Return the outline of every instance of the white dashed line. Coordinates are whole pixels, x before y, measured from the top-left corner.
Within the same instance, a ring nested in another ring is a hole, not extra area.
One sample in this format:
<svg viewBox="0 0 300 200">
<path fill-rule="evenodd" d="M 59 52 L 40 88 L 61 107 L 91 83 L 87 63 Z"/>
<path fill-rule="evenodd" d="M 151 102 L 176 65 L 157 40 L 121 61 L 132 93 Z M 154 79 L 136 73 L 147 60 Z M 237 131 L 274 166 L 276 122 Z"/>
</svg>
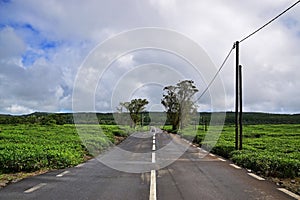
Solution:
<svg viewBox="0 0 300 200">
<path fill-rule="evenodd" d="M 234 164 L 231 164 L 229 165 L 237 169 L 241 169 L 242 168 Z"/>
<path fill-rule="evenodd" d="M 70 173 L 70 171 L 65 171 L 57 175 L 55 176 L 57 177 L 61 177 L 65 175 L 66 174 Z"/>
<path fill-rule="evenodd" d="M 280 191 L 283 192 L 288 195 L 298 200 L 300 200 L 300 196 L 284 188 L 276 188 Z"/>
<path fill-rule="evenodd" d="M 156 197 L 156 172 L 155 170 L 151 170 L 151 174 L 150 187 L 150 191 L 149 200 L 154 200 L 158 199 Z"/>
<path fill-rule="evenodd" d="M 41 183 L 39 184 L 24 191 L 24 193 L 30 193 L 35 191 L 48 184 L 44 183 Z"/>
<path fill-rule="evenodd" d="M 81 167 L 85 165 L 85 163 L 82 163 L 76 166 L 74 167 L 78 168 Z"/>
<path fill-rule="evenodd" d="M 153 152 L 152 155 L 152 163 L 153 163 L 157 162 L 155 160 L 155 152 Z"/>
<path fill-rule="evenodd" d="M 207 153 L 208 153 L 206 150 L 202 149 L 201 148 L 202 152 Z"/>
<path fill-rule="evenodd" d="M 209 155 L 213 157 L 215 157 L 217 156 L 211 153 Z"/>
<path fill-rule="evenodd" d="M 261 177 L 256 175 L 257 174 L 249 173 L 247 174 L 254 178 L 261 181 L 265 180 L 265 179 Z"/>
<path fill-rule="evenodd" d="M 225 162 L 227 160 L 220 158 L 217 159 L 223 162 Z"/>
<path fill-rule="evenodd" d="M 156 194 L 156 172 L 155 170 L 151 170 L 150 185 L 150 189 L 149 200 L 155 200 L 157 199 Z M 155 133 L 153 136 L 153 141 L 152 150 L 154 151 L 156 150 L 155 141 Z M 155 152 L 152 152 L 152 163 L 155 163 L 156 161 L 155 156 Z"/>
</svg>

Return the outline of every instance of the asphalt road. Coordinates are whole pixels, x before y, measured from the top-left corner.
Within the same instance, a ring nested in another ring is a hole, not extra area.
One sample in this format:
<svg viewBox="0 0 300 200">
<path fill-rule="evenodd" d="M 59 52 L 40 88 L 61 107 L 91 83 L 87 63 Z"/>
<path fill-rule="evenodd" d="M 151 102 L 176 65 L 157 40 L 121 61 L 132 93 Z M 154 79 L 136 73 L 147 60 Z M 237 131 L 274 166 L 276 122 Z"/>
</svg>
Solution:
<svg viewBox="0 0 300 200">
<path fill-rule="evenodd" d="M 54 171 L 41 175 L 25 179 L 17 183 L 12 184 L 0 190 L 0 199 L 16 200 L 17 199 L 32 199 L 45 200 L 53 199 L 58 200 L 63 199 L 78 200 L 107 199 L 111 200 L 120 199 L 124 200 L 127 199 L 170 199 L 174 200 L 179 199 L 202 199 L 207 200 L 214 199 L 246 200 L 250 199 L 275 200 L 296 199 L 279 190 L 275 184 L 265 180 L 258 180 L 257 177 L 252 177 L 247 170 L 238 168 L 228 161 L 206 152 L 189 144 L 176 136 L 164 133 L 157 129 L 156 132 L 138 133 L 134 134 L 123 142 L 117 148 L 113 148 L 98 157 L 76 167 L 67 169 Z M 176 157 L 186 149 L 183 155 L 178 158 Z"/>
</svg>

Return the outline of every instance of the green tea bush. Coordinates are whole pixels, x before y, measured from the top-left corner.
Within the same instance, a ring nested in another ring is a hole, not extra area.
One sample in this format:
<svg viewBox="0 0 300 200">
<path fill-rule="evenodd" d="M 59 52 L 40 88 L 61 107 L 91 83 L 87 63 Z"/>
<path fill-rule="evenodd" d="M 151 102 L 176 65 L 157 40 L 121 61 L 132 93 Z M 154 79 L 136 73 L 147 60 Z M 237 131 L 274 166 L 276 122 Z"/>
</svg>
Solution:
<svg viewBox="0 0 300 200">
<path fill-rule="evenodd" d="M 212 152 L 225 158 L 230 158 L 230 156 L 231 152 L 235 150 L 235 147 L 232 145 L 218 145 L 217 143 L 217 145 L 213 147 Z"/>
<path fill-rule="evenodd" d="M 230 159 L 234 162 L 241 166 L 260 173 L 265 176 L 279 177 L 284 178 L 300 177 L 300 124 L 270 124 L 266 125 L 244 125 L 243 150 L 239 151 L 235 151 L 235 127 L 230 125 L 224 126 L 221 134 L 216 144 L 212 141 L 204 141 L 206 133 L 208 133 L 199 128 L 196 137 L 192 140 L 200 145 L 204 149 L 212 149 L 211 152 Z M 182 137 L 190 139 L 193 131 L 194 131 L 192 127 L 183 131 Z"/>
<path fill-rule="evenodd" d="M 299 176 L 300 168 L 300 161 L 298 160 L 282 157 L 284 155 L 267 155 L 263 154 L 260 152 L 238 151 L 233 151 L 231 154 L 231 158 L 234 162 L 243 167 L 254 170 L 254 171 L 262 173 L 265 176 L 270 176 L 284 178 L 293 178 Z"/>
<path fill-rule="evenodd" d="M 27 144 L 8 145 L 0 151 L 0 170 L 5 173 L 8 172 L 15 172 L 26 171 L 28 172 L 38 170 L 44 168 L 63 168 L 73 166 L 78 164 L 83 161 L 83 152 L 76 151 L 76 149 L 72 150 L 67 147 L 64 151 L 59 147 L 50 149 L 46 149 L 42 146 Z"/>
<path fill-rule="evenodd" d="M 87 131 L 86 135 L 82 138 L 80 138 L 74 125 L 57 125 L 21 124 L 19 125 L 0 125 L 1 132 L 0 133 L 0 173 L 7 173 L 24 171 L 29 172 L 47 168 L 50 169 L 64 168 L 74 166 L 84 161 L 86 155 L 95 155 L 86 151 L 89 150 L 96 151 L 99 153 L 114 143 L 114 134 L 120 134 L 125 135 L 123 130 L 116 126 L 109 126 L 105 125 L 101 126 L 103 133 L 99 133 L 95 130 L 99 130 L 99 125 L 82 125 L 82 128 Z"/>
</svg>

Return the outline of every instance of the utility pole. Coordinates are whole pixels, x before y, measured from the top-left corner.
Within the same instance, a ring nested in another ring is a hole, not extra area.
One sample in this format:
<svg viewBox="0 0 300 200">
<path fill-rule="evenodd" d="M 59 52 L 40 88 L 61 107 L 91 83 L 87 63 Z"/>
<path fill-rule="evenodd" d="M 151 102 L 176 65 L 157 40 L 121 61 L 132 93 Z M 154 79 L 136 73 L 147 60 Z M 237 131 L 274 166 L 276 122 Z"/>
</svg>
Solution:
<svg viewBox="0 0 300 200">
<path fill-rule="evenodd" d="M 242 67 L 243 66 L 239 65 L 239 41 L 237 41 L 235 42 L 236 54 L 236 85 L 235 90 L 236 94 L 235 103 L 235 149 L 238 150 L 242 150 L 243 128 L 242 119 L 242 113 L 243 111 L 242 106 L 243 108 L 242 99 Z"/>
<path fill-rule="evenodd" d="M 239 100 L 240 100 L 239 104 L 240 108 L 239 113 L 239 135 L 240 133 L 239 138 L 239 150 L 243 150 L 242 149 L 243 132 L 242 117 L 243 110 L 242 107 L 243 109 L 242 98 L 242 67 L 243 66 L 239 65 Z"/>
<path fill-rule="evenodd" d="M 236 56 L 236 85 L 235 90 L 236 94 L 235 105 L 235 148 L 237 151 L 239 147 L 238 143 L 239 137 L 239 41 L 237 41 L 235 42 Z"/>
</svg>

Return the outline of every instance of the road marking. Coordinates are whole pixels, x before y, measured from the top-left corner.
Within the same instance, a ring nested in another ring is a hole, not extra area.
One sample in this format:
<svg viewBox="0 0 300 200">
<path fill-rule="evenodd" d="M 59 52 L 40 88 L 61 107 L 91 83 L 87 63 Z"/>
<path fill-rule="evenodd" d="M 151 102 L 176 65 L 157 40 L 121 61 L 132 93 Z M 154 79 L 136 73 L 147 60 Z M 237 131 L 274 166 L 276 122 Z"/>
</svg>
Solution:
<svg viewBox="0 0 300 200">
<path fill-rule="evenodd" d="M 151 170 L 151 174 L 150 185 L 150 191 L 149 200 L 155 200 L 157 199 L 156 194 L 156 172 L 155 170 Z"/>
<path fill-rule="evenodd" d="M 152 163 L 153 163 L 157 162 L 155 160 L 155 152 L 153 152 L 152 155 Z"/>
<path fill-rule="evenodd" d="M 237 169 L 241 169 L 242 168 L 234 164 L 231 164 L 229 165 Z"/>
<path fill-rule="evenodd" d="M 153 144 L 152 149 L 154 152 L 156 150 L 155 145 L 156 144 Z"/>
<path fill-rule="evenodd" d="M 35 191 L 48 184 L 45 183 L 41 183 L 28 189 L 23 192 L 25 193 L 30 193 Z"/>
<path fill-rule="evenodd" d="M 78 168 L 81 167 L 85 165 L 85 163 L 82 163 L 76 166 L 74 167 Z"/>
<path fill-rule="evenodd" d="M 223 162 L 227 161 L 226 160 L 221 158 L 216 158 L 219 160 Z"/>
<path fill-rule="evenodd" d="M 257 174 L 249 173 L 247 174 L 254 178 L 261 181 L 265 180 L 265 179 L 261 177 L 256 175 Z"/>
<path fill-rule="evenodd" d="M 70 171 L 65 171 L 57 175 L 55 176 L 57 177 L 61 177 L 65 175 L 66 174 L 70 173 Z"/>
<path fill-rule="evenodd" d="M 284 188 L 276 188 L 280 191 L 283 192 L 288 195 L 298 200 L 300 200 L 300 196 L 292 192 L 291 192 L 288 190 Z"/>
<path fill-rule="evenodd" d="M 153 140 L 155 140 L 155 135 L 153 135 Z"/>
<path fill-rule="evenodd" d="M 153 141 L 153 144 L 155 144 L 155 138 Z"/>
<path fill-rule="evenodd" d="M 217 156 L 211 153 L 209 155 L 213 157 L 215 157 Z"/>
<path fill-rule="evenodd" d="M 209 153 L 207 151 L 201 148 L 200 148 L 202 152 L 207 153 Z"/>
</svg>

